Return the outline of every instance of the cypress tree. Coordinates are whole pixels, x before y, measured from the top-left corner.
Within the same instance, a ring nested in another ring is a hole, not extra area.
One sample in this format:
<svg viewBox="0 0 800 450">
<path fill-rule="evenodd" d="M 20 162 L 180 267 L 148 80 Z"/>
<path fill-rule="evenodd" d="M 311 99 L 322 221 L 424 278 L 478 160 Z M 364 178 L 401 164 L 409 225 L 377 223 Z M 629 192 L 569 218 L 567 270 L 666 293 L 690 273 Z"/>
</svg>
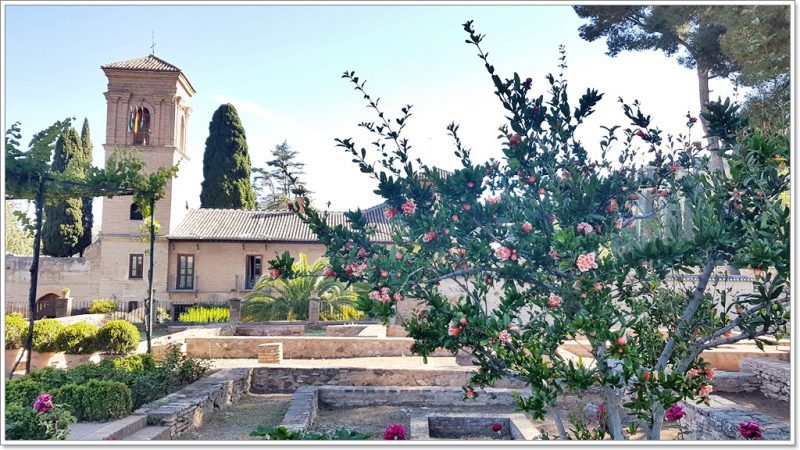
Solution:
<svg viewBox="0 0 800 450">
<path fill-rule="evenodd" d="M 78 245 L 78 251 L 81 257 L 84 251 L 92 242 L 93 214 L 93 197 L 82 197 L 82 224 L 84 230 Z M 89 124 L 87 118 L 85 118 L 80 135 L 82 154 L 82 160 L 87 161 L 91 163 L 93 158 L 92 154 L 93 146 L 91 141 Z"/>
<path fill-rule="evenodd" d="M 78 244 L 84 232 L 82 220 L 82 208 L 83 204 L 81 198 L 75 198 L 45 206 L 44 212 L 45 220 L 42 229 L 43 254 L 58 257 L 69 257 L 78 252 Z M 64 172 L 71 161 L 82 156 L 82 150 L 80 138 L 77 132 L 71 127 L 58 137 L 51 166 L 54 172 Z"/>
<path fill-rule="evenodd" d="M 247 146 L 245 133 L 235 107 L 231 104 L 223 104 L 215 111 L 209 126 L 209 135 L 206 141 L 203 163 L 203 177 L 201 196 L 201 208 L 255 209 L 255 194 L 250 180 L 251 170 L 251 164 Z"/>
</svg>

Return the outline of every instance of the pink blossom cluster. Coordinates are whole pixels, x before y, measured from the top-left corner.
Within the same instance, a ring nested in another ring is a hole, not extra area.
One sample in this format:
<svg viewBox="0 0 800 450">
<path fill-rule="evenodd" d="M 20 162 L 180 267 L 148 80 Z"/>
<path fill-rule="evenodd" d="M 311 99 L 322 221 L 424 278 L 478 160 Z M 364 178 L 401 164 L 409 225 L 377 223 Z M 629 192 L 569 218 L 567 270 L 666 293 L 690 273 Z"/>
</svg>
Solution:
<svg viewBox="0 0 800 450">
<path fill-rule="evenodd" d="M 561 304 L 562 300 L 562 298 L 554 293 L 551 293 L 551 294 L 548 300 L 548 306 L 551 308 L 556 308 Z"/>
<path fill-rule="evenodd" d="M 416 205 L 413 199 L 407 199 L 406 201 L 401 207 L 402 210 L 405 215 L 410 216 L 414 214 L 416 210 Z"/>
<path fill-rule="evenodd" d="M 280 278 L 281 274 L 281 270 L 277 268 L 274 268 L 269 270 L 269 274 L 272 279 L 276 279 Z"/>
<path fill-rule="evenodd" d="M 323 271 L 323 275 L 327 277 L 334 277 L 336 276 L 335 272 L 332 268 L 328 267 L 326 267 Z"/>
<path fill-rule="evenodd" d="M 526 233 L 530 233 L 531 232 L 533 228 L 531 224 L 529 222 L 525 222 L 521 227 L 522 231 Z"/>
<path fill-rule="evenodd" d="M 45 392 L 39 395 L 35 401 L 33 406 L 35 410 L 42 414 L 49 412 L 53 408 L 52 397 L 49 393 Z"/>
<path fill-rule="evenodd" d="M 499 332 L 498 337 L 501 343 L 506 344 L 510 342 L 511 340 L 511 335 L 507 330 L 503 330 Z"/>
<path fill-rule="evenodd" d="M 745 439 L 750 440 L 758 440 L 762 439 L 762 433 L 760 425 L 756 422 L 750 421 L 746 421 L 739 424 L 739 432 Z"/>
<path fill-rule="evenodd" d="M 667 420 L 673 422 L 679 420 L 686 415 L 685 413 L 680 405 L 676 403 L 665 411 L 665 416 Z"/>
<path fill-rule="evenodd" d="M 422 240 L 426 243 L 431 241 L 435 239 L 438 235 L 435 231 L 430 231 L 426 233 L 423 236 Z"/>
<path fill-rule="evenodd" d="M 504 246 L 499 246 L 495 251 L 495 256 L 502 261 L 511 259 L 513 261 L 518 260 L 517 251 Z"/>
<path fill-rule="evenodd" d="M 406 440 L 406 430 L 404 426 L 399 424 L 395 424 L 393 425 L 389 425 L 385 430 L 384 436 L 384 440 Z"/>
<path fill-rule="evenodd" d="M 344 267 L 345 272 L 349 275 L 356 276 L 354 277 L 359 277 L 363 276 L 363 272 L 368 268 L 368 264 L 361 262 L 353 262 Z"/>
<path fill-rule="evenodd" d="M 393 299 L 399 301 L 403 299 L 402 293 L 397 292 L 392 295 L 390 294 L 390 290 L 388 287 L 384 287 L 379 290 L 374 290 L 369 293 L 369 298 L 372 300 L 379 301 L 383 303 L 389 302 Z"/>
<path fill-rule="evenodd" d="M 595 260 L 595 252 L 579 255 L 576 261 L 576 265 L 581 272 L 585 272 L 593 269 L 597 269 L 598 266 Z"/>
<path fill-rule="evenodd" d="M 498 205 L 501 201 L 501 199 L 498 195 L 497 197 L 493 197 L 488 199 L 488 202 L 490 206 L 494 206 Z"/>
<path fill-rule="evenodd" d="M 589 224 L 585 222 L 581 222 L 577 227 L 577 232 L 583 234 L 587 235 L 593 232 L 594 228 Z"/>
</svg>

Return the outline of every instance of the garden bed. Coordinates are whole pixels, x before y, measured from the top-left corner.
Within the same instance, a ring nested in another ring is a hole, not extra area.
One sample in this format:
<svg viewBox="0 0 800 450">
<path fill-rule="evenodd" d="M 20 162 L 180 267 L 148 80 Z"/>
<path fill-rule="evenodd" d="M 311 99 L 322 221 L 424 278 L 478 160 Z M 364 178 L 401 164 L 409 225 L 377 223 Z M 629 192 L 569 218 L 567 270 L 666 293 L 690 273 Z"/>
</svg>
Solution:
<svg viewBox="0 0 800 450">
<path fill-rule="evenodd" d="M 237 402 L 227 409 L 210 416 L 199 429 L 190 431 L 175 439 L 184 440 L 197 440 L 201 441 L 222 440 L 238 441 L 243 440 L 258 440 L 263 438 L 248 435 L 259 426 L 274 426 L 279 424 L 283 418 L 291 398 L 291 394 L 270 394 L 264 395 L 248 394 L 241 397 Z"/>
</svg>

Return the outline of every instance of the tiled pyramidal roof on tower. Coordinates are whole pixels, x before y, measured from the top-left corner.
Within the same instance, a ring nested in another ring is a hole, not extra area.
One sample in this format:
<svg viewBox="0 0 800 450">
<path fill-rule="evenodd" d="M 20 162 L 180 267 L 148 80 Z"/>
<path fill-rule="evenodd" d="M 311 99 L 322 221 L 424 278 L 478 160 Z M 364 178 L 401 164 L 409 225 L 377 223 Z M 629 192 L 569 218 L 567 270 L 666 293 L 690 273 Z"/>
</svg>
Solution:
<svg viewBox="0 0 800 450">
<path fill-rule="evenodd" d="M 145 57 L 144 57 L 121 61 L 108 64 L 101 66 L 102 69 L 109 69 L 130 70 L 145 71 L 168 72 L 182 72 L 179 68 L 151 54 Z"/>
</svg>

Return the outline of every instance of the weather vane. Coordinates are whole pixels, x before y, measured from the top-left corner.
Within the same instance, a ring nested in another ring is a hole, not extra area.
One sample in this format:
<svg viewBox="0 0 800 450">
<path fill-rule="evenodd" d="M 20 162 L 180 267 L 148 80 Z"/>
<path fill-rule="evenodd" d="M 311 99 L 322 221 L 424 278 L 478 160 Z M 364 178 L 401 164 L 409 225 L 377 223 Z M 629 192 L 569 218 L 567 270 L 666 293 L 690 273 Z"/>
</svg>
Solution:
<svg viewBox="0 0 800 450">
<path fill-rule="evenodd" d="M 150 47 L 151 49 L 151 54 L 155 55 L 155 46 L 156 44 L 154 38 L 154 31 L 152 31 L 152 43 Z"/>
</svg>

